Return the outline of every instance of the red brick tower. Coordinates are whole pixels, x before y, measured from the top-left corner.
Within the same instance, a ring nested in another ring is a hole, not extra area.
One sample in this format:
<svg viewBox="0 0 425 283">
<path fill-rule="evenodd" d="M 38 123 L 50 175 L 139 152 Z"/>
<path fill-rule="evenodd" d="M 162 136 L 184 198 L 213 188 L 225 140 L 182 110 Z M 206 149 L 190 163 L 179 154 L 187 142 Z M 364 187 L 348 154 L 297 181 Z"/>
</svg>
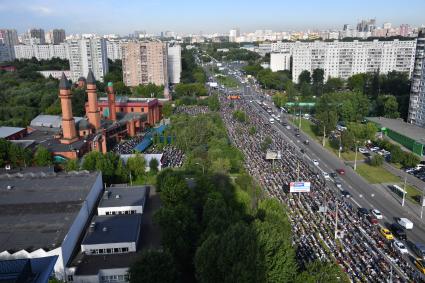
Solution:
<svg viewBox="0 0 425 283">
<path fill-rule="evenodd" d="M 78 138 L 75 125 L 75 121 L 73 117 L 72 108 L 72 100 L 71 102 L 72 95 L 69 82 L 64 73 L 62 75 L 59 85 L 59 97 L 61 101 L 62 117 L 62 126 L 63 136 L 60 142 L 64 144 L 69 144 L 74 142 L 78 140 Z"/>
<path fill-rule="evenodd" d="M 96 88 L 96 81 L 93 74 L 92 70 L 90 68 L 87 78 L 86 82 L 87 84 L 88 106 L 88 112 L 86 113 L 90 124 L 94 127 L 95 131 L 99 130 L 101 126 L 100 119 L 100 114 L 98 108 L 98 104 Z"/>
<path fill-rule="evenodd" d="M 115 95 L 112 82 L 108 82 L 107 90 L 108 94 L 108 101 L 109 115 L 109 119 L 113 121 L 116 121 L 116 110 L 115 99 Z"/>
</svg>

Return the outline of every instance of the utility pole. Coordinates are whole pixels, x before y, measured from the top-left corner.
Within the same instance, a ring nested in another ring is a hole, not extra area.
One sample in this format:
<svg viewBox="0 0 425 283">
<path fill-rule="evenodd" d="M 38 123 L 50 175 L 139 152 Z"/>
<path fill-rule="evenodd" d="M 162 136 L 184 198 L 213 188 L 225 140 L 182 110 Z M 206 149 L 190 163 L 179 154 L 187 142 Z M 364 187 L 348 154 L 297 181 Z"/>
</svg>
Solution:
<svg viewBox="0 0 425 283">
<path fill-rule="evenodd" d="M 299 112 L 300 117 L 299 118 L 299 128 L 301 131 L 301 107 L 299 106 L 300 111 Z"/>
<path fill-rule="evenodd" d="M 335 230 L 334 234 L 335 240 L 337 239 L 338 221 L 338 200 L 336 203 L 336 208 L 335 223 Z"/>
<path fill-rule="evenodd" d="M 421 220 L 423 216 L 423 212 L 424 202 L 425 190 L 423 188 L 422 200 L 421 198 L 422 203 L 420 204 L 421 206 L 421 210 L 420 216 Z"/>
<path fill-rule="evenodd" d="M 356 171 L 357 165 L 357 154 L 358 150 L 357 145 L 357 141 L 356 139 L 355 148 L 355 160 L 354 167 L 354 171 Z"/>
<path fill-rule="evenodd" d="M 338 157 L 341 158 L 341 151 L 342 147 L 341 142 L 341 133 L 339 136 L 339 144 Z"/>
<path fill-rule="evenodd" d="M 323 133 L 323 140 L 322 144 L 323 142 L 323 147 L 325 147 L 325 138 L 326 128 L 324 124 Z"/>
<path fill-rule="evenodd" d="M 404 206 L 405 202 L 406 189 L 407 175 L 406 177 L 407 173 L 405 173 L 404 182 L 403 193 L 402 204 L 400 205 Z"/>
</svg>

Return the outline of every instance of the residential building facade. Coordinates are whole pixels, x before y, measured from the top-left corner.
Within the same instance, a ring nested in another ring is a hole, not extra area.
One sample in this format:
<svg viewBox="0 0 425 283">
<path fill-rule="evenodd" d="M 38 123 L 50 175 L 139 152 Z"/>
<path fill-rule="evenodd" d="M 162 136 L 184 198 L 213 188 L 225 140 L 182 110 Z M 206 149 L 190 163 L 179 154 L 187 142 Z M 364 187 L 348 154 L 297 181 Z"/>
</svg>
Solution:
<svg viewBox="0 0 425 283">
<path fill-rule="evenodd" d="M 169 82 L 172 84 L 176 84 L 180 83 L 180 78 L 182 69 L 181 62 L 181 46 L 179 45 L 169 45 L 168 48 L 168 59 L 167 57 L 168 65 L 168 72 Z"/>
<path fill-rule="evenodd" d="M 156 85 L 161 85 L 168 86 L 167 63 L 167 47 L 166 43 L 158 42 L 142 42 L 132 41 L 134 42 L 129 42 L 123 45 L 122 52 L 123 58 L 122 56 L 123 79 L 124 83 L 128 86 L 136 86 L 142 84 L 152 83 Z"/>
<path fill-rule="evenodd" d="M 38 60 L 46 60 L 51 59 L 55 57 L 63 59 L 69 59 L 68 45 L 64 43 L 57 45 L 50 44 L 46 45 L 39 45 L 35 44 L 29 45 L 15 45 L 14 49 L 15 59 L 30 59 L 34 57 Z"/>
<path fill-rule="evenodd" d="M 270 68 L 273 72 L 285 70 L 290 70 L 290 58 L 291 56 L 289 50 L 285 52 L 275 53 L 271 53 L 270 56 Z"/>
<path fill-rule="evenodd" d="M 104 77 L 108 71 L 108 60 L 107 55 L 106 40 L 102 38 L 92 37 L 94 38 L 86 38 L 75 40 L 67 41 L 69 53 L 69 60 L 71 73 L 71 77 L 72 81 L 77 82 L 78 78 L 83 77 L 87 75 L 90 69 L 93 71 L 94 75 L 97 80 L 103 81 Z"/>
<path fill-rule="evenodd" d="M 19 44 L 19 42 L 17 32 L 15 29 L 0 29 L 0 62 L 5 61 L 10 61 L 14 59 L 15 59 L 14 48 L 15 45 Z"/>
<path fill-rule="evenodd" d="M 409 122 L 422 127 L 425 127 L 425 28 L 420 30 L 418 35 L 416 47 L 416 54 L 411 86 L 410 99 L 408 117 L 408 122 Z"/>
<path fill-rule="evenodd" d="M 122 59 L 122 46 L 124 42 L 115 40 L 107 40 L 106 42 L 108 59 L 112 60 L 113 61 Z"/>
</svg>

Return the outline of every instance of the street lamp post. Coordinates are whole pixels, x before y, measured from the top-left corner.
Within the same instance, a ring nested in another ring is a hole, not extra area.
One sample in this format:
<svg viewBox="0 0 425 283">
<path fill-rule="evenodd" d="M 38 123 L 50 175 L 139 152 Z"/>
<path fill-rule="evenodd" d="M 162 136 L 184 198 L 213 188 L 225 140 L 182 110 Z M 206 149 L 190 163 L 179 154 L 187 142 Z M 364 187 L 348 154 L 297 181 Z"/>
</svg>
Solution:
<svg viewBox="0 0 425 283">
<path fill-rule="evenodd" d="M 323 147 L 325 147 L 325 138 L 326 128 L 324 124 L 323 129 L 323 139 L 322 144 L 323 142 Z"/>
<path fill-rule="evenodd" d="M 358 141 L 356 139 L 355 144 L 355 157 L 354 168 L 355 172 L 357 168 L 357 153 L 358 149 L 357 146 Z"/>
<path fill-rule="evenodd" d="M 338 157 L 341 158 L 341 152 L 342 148 L 341 143 L 341 133 L 339 136 L 339 144 Z"/>
<path fill-rule="evenodd" d="M 407 175 L 406 177 L 407 173 L 405 173 L 404 181 L 403 194 L 402 202 L 402 206 L 404 206 L 405 202 L 406 189 Z"/>
<path fill-rule="evenodd" d="M 421 210 L 420 217 L 422 220 L 423 215 L 423 211 L 424 203 L 425 190 L 423 188 L 423 192 L 421 201 L 420 206 L 421 204 Z"/>
</svg>

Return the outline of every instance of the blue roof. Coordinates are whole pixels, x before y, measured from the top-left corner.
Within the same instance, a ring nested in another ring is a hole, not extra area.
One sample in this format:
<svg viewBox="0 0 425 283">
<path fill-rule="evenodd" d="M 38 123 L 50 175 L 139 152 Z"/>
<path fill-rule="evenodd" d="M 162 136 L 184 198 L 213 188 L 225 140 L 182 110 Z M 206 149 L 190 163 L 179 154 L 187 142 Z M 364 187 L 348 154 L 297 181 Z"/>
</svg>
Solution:
<svg viewBox="0 0 425 283">
<path fill-rule="evenodd" d="M 159 127 L 151 129 L 145 136 L 141 143 L 138 144 L 134 149 L 138 151 L 143 152 L 153 143 L 153 135 L 155 134 L 159 134 L 163 133 L 167 126 L 165 125 L 164 125 L 159 126 Z"/>
</svg>

